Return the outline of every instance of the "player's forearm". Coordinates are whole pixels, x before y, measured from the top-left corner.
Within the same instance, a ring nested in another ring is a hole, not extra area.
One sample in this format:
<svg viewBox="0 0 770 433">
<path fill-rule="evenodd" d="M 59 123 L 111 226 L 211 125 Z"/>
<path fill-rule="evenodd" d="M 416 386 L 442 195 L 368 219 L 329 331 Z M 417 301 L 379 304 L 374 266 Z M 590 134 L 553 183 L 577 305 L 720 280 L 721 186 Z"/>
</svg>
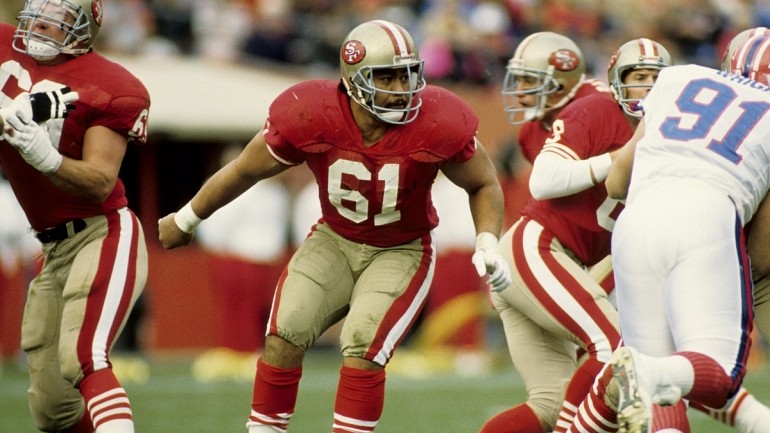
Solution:
<svg viewBox="0 0 770 433">
<path fill-rule="evenodd" d="M 504 201 L 502 192 L 499 183 L 495 182 L 479 189 L 475 192 L 469 195 L 469 201 L 471 214 L 474 222 L 476 233 L 489 232 L 499 237 L 502 227 L 502 217 L 504 210 Z"/>
<path fill-rule="evenodd" d="M 86 161 L 63 157 L 62 162 L 57 171 L 48 175 L 49 180 L 53 183 L 60 189 L 75 195 L 88 198 L 98 203 L 104 202 L 112 192 L 117 181 L 117 173 L 107 173 L 94 164 Z"/>
<path fill-rule="evenodd" d="M 605 180 L 611 159 L 608 153 L 582 160 L 568 159 L 553 152 L 545 151 L 540 153 L 535 160 L 529 182 L 530 191 L 535 199 L 541 200 L 568 196 L 585 190 Z"/>
</svg>

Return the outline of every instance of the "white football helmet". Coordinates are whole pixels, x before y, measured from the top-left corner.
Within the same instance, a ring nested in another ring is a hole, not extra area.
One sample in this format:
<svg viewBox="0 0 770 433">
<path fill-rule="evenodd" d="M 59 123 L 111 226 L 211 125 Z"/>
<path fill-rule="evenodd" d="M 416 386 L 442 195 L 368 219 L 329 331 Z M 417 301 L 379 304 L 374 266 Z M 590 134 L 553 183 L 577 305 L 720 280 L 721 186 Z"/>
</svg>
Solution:
<svg viewBox="0 0 770 433">
<path fill-rule="evenodd" d="M 414 120 L 417 116 L 422 103 L 420 95 L 426 84 L 423 73 L 423 61 L 419 56 L 416 44 L 410 34 L 402 26 L 383 20 L 372 20 L 359 25 L 348 34 L 342 44 L 340 54 L 340 67 L 344 84 L 350 97 L 384 122 L 392 124 L 405 124 Z M 373 71 L 380 69 L 395 69 L 406 68 L 410 81 L 407 91 L 398 91 L 376 87 L 373 77 Z M 407 96 L 407 102 L 403 108 L 380 106 L 375 103 L 375 95 L 377 93 Z"/>
<path fill-rule="evenodd" d="M 740 44 L 734 47 L 734 51 L 731 56 L 729 62 L 729 71 L 736 74 L 749 78 L 765 85 L 770 85 L 769 81 L 770 71 L 770 33 L 766 34 L 762 33 L 756 33 L 751 35 Z"/>
<path fill-rule="evenodd" d="M 770 29 L 763 27 L 757 27 L 742 31 L 732 38 L 729 43 L 723 54 L 721 64 L 721 69 L 726 72 L 734 72 L 730 67 L 731 59 L 737 48 L 749 39 L 754 36 L 770 35 Z"/>
<path fill-rule="evenodd" d="M 80 55 L 89 52 L 102 23 L 103 11 L 100 0 L 27 0 L 18 17 L 19 23 L 13 38 L 13 48 L 17 51 L 25 53 L 39 61 L 51 60 L 60 54 Z M 51 36 L 52 31 L 61 33 L 63 37 Z"/>
<path fill-rule="evenodd" d="M 647 85 L 626 85 L 623 81 L 628 71 L 639 69 L 659 69 L 672 65 L 672 59 L 667 49 L 659 43 L 646 38 L 640 38 L 626 42 L 613 54 L 608 67 L 608 79 L 613 96 L 618 102 L 626 114 L 635 117 L 642 117 L 641 99 L 628 97 L 626 90 L 630 88 L 652 87 Z"/>
<path fill-rule="evenodd" d="M 582 52 L 572 40 L 565 36 L 551 32 L 539 32 L 530 35 L 520 43 L 507 65 L 502 91 L 504 110 L 508 115 L 510 123 L 515 125 L 542 118 L 547 111 L 562 107 L 572 99 L 584 77 L 585 64 Z M 517 98 L 525 95 L 536 95 L 536 102 L 534 106 L 521 106 Z"/>
</svg>

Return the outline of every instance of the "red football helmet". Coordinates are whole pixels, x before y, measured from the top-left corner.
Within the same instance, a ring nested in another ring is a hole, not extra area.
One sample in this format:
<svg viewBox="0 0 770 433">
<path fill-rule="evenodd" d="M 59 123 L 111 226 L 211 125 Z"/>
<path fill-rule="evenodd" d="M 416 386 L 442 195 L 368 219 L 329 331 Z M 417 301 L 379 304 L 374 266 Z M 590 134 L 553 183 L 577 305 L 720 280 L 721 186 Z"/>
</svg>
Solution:
<svg viewBox="0 0 770 433">
<path fill-rule="evenodd" d="M 749 78 L 765 85 L 770 85 L 768 77 L 770 74 L 770 35 L 764 33 L 760 33 L 752 36 L 736 47 L 729 61 L 729 71 L 736 74 Z"/>
</svg>

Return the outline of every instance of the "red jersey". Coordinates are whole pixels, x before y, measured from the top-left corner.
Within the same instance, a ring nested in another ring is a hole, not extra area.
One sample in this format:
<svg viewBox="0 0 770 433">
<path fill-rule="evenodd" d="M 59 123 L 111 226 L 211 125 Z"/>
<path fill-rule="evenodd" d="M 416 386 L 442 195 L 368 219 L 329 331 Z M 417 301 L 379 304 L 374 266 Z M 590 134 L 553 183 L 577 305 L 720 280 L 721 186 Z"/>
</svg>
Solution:
<svg viewBox="0 0 770 433">
<path fill-rule="evenodd" d="M 551 131 L 544 126 L 542 121 L 531 121 L 523 124 L 519 129 L 518 140 L 521 150 L 523 156 L 532 164 L 542 148 L 546 139 L 550 136 Z M 606 85 L 596 80 L 588 80 L 581 83 L 575 95 L 565 107 L 577 100 L 586 96 L 598 93 L 605 92 L 609 95 L 609 90 Z M 556 116 L 565 108 L 563 107 L 550 114 Z"/>
<path fill-rule="evenodd" d="M 131 139 L 142 141 L 146 140 L 146 125 L 150 102 L 149 94 L 139 80 L 122 67 L 95 53 L 90 53 L 70 59 L 57 65 L 40 65 L 28 55 L 14 51 L 11 45 L 15 27 L 0 22 L 0 105 L 6 105 L 21 92 L 27 91 L 31 93 L 68 86 L 80 95 L 75 107 L 65 119 L 51 120 L 47 124 L 52 143 L 62 155 L 75 159 L 82 159 L 84 137 L 87 129 L 94 126 L 105 126 Z M 127 206 L 124 184 L 118 179 L 113 190 L 103 204 L 66 192 L 55 186 L 50 180 L 24 161 L 15 149 L 8 143 L 0 140 L 0 164 L 33 228 L 40 231 L 76 218 L 84 218 L 106 213 Z"/>
<path fill-rule="evenodd" d="M 448 90 L 428 85 L 421 94 L 422 106 L 416 119 L 411 123 L 391 127 L 379 141 L 368 146 L 363 141 L 361 133 L 353 118 L 348 97 L 339 83 L 328 80 L 310 80 L 287 89 L 271 105 L 264 135 L 270 149 L 276 158 L 287 164 L 307 163 L 318 184 L 322 218 L 335 232 L 352 241 L 383 247 L 399 245 L 423 236 L 438 225 L 438 217 L 432 202 L 430 191 L 436 175 L 443 164 L 465 162 L 474 156 L 478 119 L 469 106 Z"/>
<path fill-rule="evenodd" d="M 618 201 L 608 197 L 603 181 L 592 187 L 575 194 L 559 198 L 540 200 L 531 199 L 521 213 L 537 221 L 556 236 L 563 245 L 574 253 L 587 266 L 593 265 L 610 253 L 610 238 L 615 219 L 622 209 L 622 204 Z M 550 139 L 571 148 L 582 160 L 621 148 L 631 137 L 633 130 L 618 104 L 608 93 L 598 93 L 578 100 L 568 105 L 560 114 L 556 122 L 561 122 L 563 126 L 555 127 Z"/>
</svg>

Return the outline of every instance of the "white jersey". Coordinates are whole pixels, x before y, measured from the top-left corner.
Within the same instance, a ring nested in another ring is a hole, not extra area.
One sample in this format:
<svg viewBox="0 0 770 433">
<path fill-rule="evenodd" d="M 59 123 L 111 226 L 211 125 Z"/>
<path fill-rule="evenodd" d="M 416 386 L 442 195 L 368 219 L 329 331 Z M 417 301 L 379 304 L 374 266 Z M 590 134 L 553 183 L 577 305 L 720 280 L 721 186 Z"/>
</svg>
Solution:
<svg viewBox="0 0 770 433">
<path fill-rule="evenodd" d="M 644 101 L 645 136 L 637 145 L 628 202 L 632 201 L 636 191 L 646 183 L 658 181 L 668 182 L 672 177 L 701 180 L 725 192 L 735 204 L 744 225 L 750 220 L 770 186 L 770 88 L 748 79 L 697 65 L 684 65 L 663 68 L 653 88 Z"/>
</svg>

